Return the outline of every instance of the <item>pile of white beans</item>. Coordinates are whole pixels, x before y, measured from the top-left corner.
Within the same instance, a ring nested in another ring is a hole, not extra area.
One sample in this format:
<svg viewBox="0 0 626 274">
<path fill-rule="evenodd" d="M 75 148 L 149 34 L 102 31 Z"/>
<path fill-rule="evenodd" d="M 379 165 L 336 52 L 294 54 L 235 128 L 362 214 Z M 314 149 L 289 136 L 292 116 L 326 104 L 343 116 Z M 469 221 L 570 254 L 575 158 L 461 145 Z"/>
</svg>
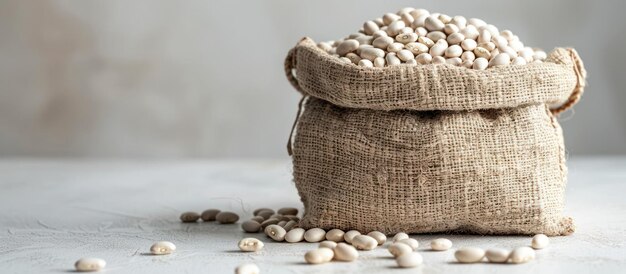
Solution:
<svg viewBox="0 0 626 274">
<path fill-rule="evenodd" d="M 365 22 L 362 29 L 341 40 L 317 43 L 319 48 L 347 63 L 353 64 L 364 67 L 381 67 L 405 64 L 409 65 L 448 64 L 472 69 L 483 70 L 493 67 L 509 65 L 525 65 L 532 62 L 542 62 L 546 57 L 546 52 L 526 46 L 509 30 L 499 31 L 497 27 L 477 18 L 467 19 L 461 15 L 452 17 L 442 13 L 431 13 L 424 9 L 404 8 L 396 13 L 386 13 L 381 17 Z"/>
<path fill-rule="evenodd" d="M 370 251 L 386 244 L 388 239 L 384 232 L 374 231 L 364 234 L 356 230 L 343 231 L 339 229 L 326 230 L 319 228 L 304 229 L 299 227 L 298 209 L 291 207 L 285 207 L 275 211 L 268 208 L 260 208 L 254 211 L 251 219 L 242 223 L 241 228 L 247 233 L 257 233 L 263 231 L 272 241 L 294 243 L 305 241 L 311 243 L 319 243 L 318 247 L 304 254 L 304 261 L 310 264 L 321 264 L 333 261 L 346 262 L 351 262 L 359 259 L 359 251 Z M 510 250 L 495 248 L 485 250 L 475 247 L 463 247 L 456 250 L 454 255 L 459 263 L 476 263 L 486 261 L 492 263 L 509 263 L 516 264 L 529 262 L 535 258 L 535 249 L 542 249 L 548 246 L 549 238 L 541 233 L 533 237 L 529 246 L 520 247 Z M 420 246 L 419 242 L 404 232 L 395 234 L 386 248 L 398 267 L 403 268 L 412 268 L 423 264 L 423 257 L 417 251 Z M 200 214 L 192 212 L 186 212 L 180 215 L 180 220 L 185 223 L 196 222 L 201 219 L 205 222 L 216 221 L 221 224 L 231 224 L 237 222 L 239 216 L 232 212 L 225 212 L 215 209 L 208 209 Z M 75 262 L 75 270 L 82 272 L 100 271 L 104 269 L 106 263 L 103 259 L 95 258 L 82 258 Z M 253 237 L 245 237 L 238 242 L 239 249 L 243 252 L 260 252 L 265 246 L 263 241 Z M 156 255 L 166 255 L 171 254 L 177 249 L 173 242 L 166 241 L 158 241 L 151 246 L 149 254 Z M 449 239 L 439 238 L 431 241 L 430 246 L 424 250 L 439 251 L 446 251 L 452 248 L 453 244 Z M 260 274 L 260 269 L 255 263 L 247 262 L 238 266 L 235 270 L 235 274 Z"/>
</svg>

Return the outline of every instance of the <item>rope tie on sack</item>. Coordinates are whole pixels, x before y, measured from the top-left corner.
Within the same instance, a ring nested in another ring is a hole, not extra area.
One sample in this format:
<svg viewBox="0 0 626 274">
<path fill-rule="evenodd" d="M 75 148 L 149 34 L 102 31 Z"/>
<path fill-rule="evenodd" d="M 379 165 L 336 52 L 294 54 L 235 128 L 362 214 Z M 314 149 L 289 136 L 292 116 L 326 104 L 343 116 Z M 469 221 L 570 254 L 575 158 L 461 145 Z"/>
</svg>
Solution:
<svg viewBox="0 0 626 274">
<path fill-rule="evenodd" d="M 585 82 L 586 74 L 582 61 L 579 56 L 575 49 L 569 47 L 568 51 L 571 58 L 573 62 L 573 68 L 575 75 L 576 73 L 577 81 L 576 86 L 566 101 L 558 107 L 550 110 L 553 115 L 557 115 L 569 109 L 575 105 L 581 98 L 586 84 Z"/>
</svg>

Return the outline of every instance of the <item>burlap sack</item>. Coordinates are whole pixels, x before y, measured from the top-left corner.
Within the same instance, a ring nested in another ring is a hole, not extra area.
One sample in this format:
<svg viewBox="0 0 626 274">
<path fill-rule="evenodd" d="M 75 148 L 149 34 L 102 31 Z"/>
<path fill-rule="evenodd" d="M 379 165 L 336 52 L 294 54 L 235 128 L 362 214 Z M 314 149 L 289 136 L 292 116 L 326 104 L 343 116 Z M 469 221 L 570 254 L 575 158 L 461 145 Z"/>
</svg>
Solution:
<svg viewBox="0 0 626 274">
<path fill-rule="evenodd" d="M 494 68 L 482 71 L 448 65 L 400 66 L 380 68 L 363 68 L 343 63 L 319 49 L 311 39 L 304 38 L 289 54 L 285 63 L 288 79 L 304 96 L 288 148 L 293 159 L 295 184 L 305 208 L 300 226 L 359 230 L 364 233 L 375 230 L 387 233 L 406 232 L 410 233 L 455 232 L 486 234 L 528 234 L 567 235 L 574 231 L 573 219 L 562 216 L 567 169 L 565 163 L 563 138 L 560 126 L 554 115 L 570 107 L 579 99 L 584 87 L 585 71 L 575 49 L 555 49 L 544 63 Z M 551 110 L 548 106 L 560 103 L 559 107 Z"/>
</svg>

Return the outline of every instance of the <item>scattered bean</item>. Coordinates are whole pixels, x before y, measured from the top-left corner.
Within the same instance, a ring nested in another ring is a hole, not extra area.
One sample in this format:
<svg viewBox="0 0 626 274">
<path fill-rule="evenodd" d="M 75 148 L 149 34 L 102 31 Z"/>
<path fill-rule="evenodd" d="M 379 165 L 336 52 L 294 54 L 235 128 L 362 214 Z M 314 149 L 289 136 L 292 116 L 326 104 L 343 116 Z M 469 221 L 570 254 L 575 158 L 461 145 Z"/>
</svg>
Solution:
<svg viewBox="0 0 626 274">
<path fill-rule="evenodd" d="M 381 232 L 377 231 L 373 231 L 367 234 L 367 235 L 373 238 L 377 241 L 378 245 L 383 245 L 386 241 L 387 238 L 386 235 Z"/>
<path fill-rule="evenodd" d="M 260 216 L 264 219 L 266 220 L 270 218 L 270 216 L 274 215 L 274 210 L 260 210 L 256 215 L 256 216 Z"/>
<path fill-rule="evenodd" d="M 217 209 L 207 209 L 201 213 L 200 217 L 203 221 L 207 222 L 216 220 L 216 215 L 221 211 Z"/>
<path fill-rule="evenodd" d="M 253 211 L 253 215 L 256 216 L 257 216 L 263 211 L 267 211 L 272 213 L 270 215 L 275 213 L 273 209 L 267 208 L 258 208 Z"/>
<path fill-rule="evenodd" d="M 317 247 L 324 247 L 328 248 L 333 249 L 337 246 L 337 243 L 333 241 L 325 240 L 327 241 L 324 241 L 320 242 L 319 246 Z"/>
<path fill-rule="evenodd" d="M 378 242 L 373 237 L 365 235 L 357 235 L 353 238 L 352 243 L 352 245 L 358 249 L 363 250 L 371 250 L 377 247 L 378 246 Z"/>
<path fill-rule="evenodd" d="M 275 218 L 270 218 L 261 223 L 262 230 L 263 228 L 264 230 L 267 226 L 277 224 L 281 221 L 280 220 Z"/>
<path fill-rule="evenodd" d="M 284 241 L 287 232 L 284 228 L 275 224 L 274 224 L 267 226 L 264 231 L 266 235 L 276 241 Z"/>
<path fill-rule="evenodd" d="M 156 255 L 165 255 L 173 253 L 176 249 L 176 246 L 172 243 L 168 241 L 160 241 L 155 243 L 150 247 L 151 254 Z"/>
<path fill-rule="evenodd" d="M 403 232 L 400 232 L 395 235 L 394 234 L 393 241 L 394 243 L 400 240 L 406 239 L 409 238 L 408 234 L 407 234 Z"/>
<path fill-rule="evenodd" d="M 283 227 L 286 231 L 289 231 L 296 227 L 298 224 L 298 222 L 291 220 L 290 221 L 286 223 Z"/>
<path fill-rule="evenodd" d="M 236 222 L 239 220 L 239 216 L 235 213 L 231 212 L 226 212 L 224 211 L 217 214 L 216 217 L 217 222 L 221 223 L 222 224 L 231 224 Z"/>
<path fill-rule="evenodd" d="M 529 262 L 535 258 L 535 252 L 532 248 L 528 247 L 518 247 L 512 251 L 509 258 L 510 258 L 511 263 L 517 264 Z"/>
<path fill-rule="evenodd" d="M 412 248 L 413 251 L 417 250 L 417 249 L 419 246 L 419 242 L 416 240 L 412 238 L 408 238 L 406 239 L 402 239 L 395 242 L 398 243 L 405 244 Z"/>
<path fill-rule="evenodd" d="M 397 257 L 403 254 L 413 252 L 413 249 L 409 246 L 405 244 L 401 243 L 393 243 L 388 247 L 388 251 L 395 257 Z"/>
<path fill-rule="evenodd" d="M 264 247 L 264 243 L 261 241 L 255 238 L 245 238 L 241 240 L 240 240 L 238 244 L 238 246 L 242 251 L 251 252 L 255 252 L 260 250 Z"/>
<path fill-rule="evenodd" d="M 326 233 L 323 229 L 319 228 L 311 228 L 304 233 L 304 239 L 308 242 L 319 242 L 325 239 L 325 235 Z"/>
<path fill-rule="evenodd" d="M 344 241 L 344 234 L 345 234 L 342 230 L 338 229 L 332 229 L 328 231 L 325 236 L 327 240 L 333 241 L 336 242 L 340 242 Z"/>
<path fill-rule="evenodd" d="M 333 248 L 334 254 L 334 259 L 340 261 L 344 261 L 348 262 L 356 260 L 359 256 L 358 252 L 355 247 L 352 246 L 345 243 L 339 243 Z"/>
<path fill-rule="evenodd" d="M 250 220 L 242 223 L 241 228 L 246 232 L 251 233 L 255 233 L 260 231 L 261 229 L 261 223 L 260 225 L 257 221 L 251 220 Z"/>
<path fill-rule="evenodd" d="M 180 220 L 185 223 L 196 222 L 200 219 L 200 215 L 198 213 L 194 212 L 185 212 L 180 215 Z"/>
<path fill-rule="evenodd" d="M 246 264 L 239 265 L 235 270 L 235 274 L 258 274 L 260 273 L 260 269 L 259 268 L 256 264 L 252 263 L 244 263 Z"/>
<path fill-rule="evenodd" d="M 344 238 L 345 242 L 352 244 L 352 242 L 355 236 L 360 235 L 362 234 L 358 231 L 354 230 L 350 230 L 344 234 Z"/>
<path fill-rule="evenodd" d="M 303 241 L 304 239 L 305 230 L 302 228 L 294 228 L 288 232 L 287 233 L 285 236 L 285 240 L 290 243 L 294 243 Z"/>
<path fill-rule="evenodd" d="M 437 251 L 444 251 L 449 249 L 452 247 L 452 243 L 449 239 L 443 238 L 439 238 L 432 241 L 431 242 L 431 249 Z"/>
<path fill-rule="evenodd" d="M 542 234 L 537 234 L 532 238 L 531 245 L 533 249 L 542 249 L 548 246 L 549 244 L 549 239 L 546 235 Z"/>
<path fill-rule="evenodd" d="M 305 253 L 305 261 L 310 264 L 318 264 L 330 262 L 334 256 L 334 253 L 332 249 L 326 248 L 317 248 L 319 249 L 312 250 Z"/>
<path fill-rule="evenodd" d="M 411 252 L 409 253 L 405 253 L 397 257 L 396 258 L 396 262 L 399 267 L 404 268 L 412 268 L 422 264 L 423 260 L 423 258 L 419 253 Z"/>
<path fill-rule="evenodd" d="M 105 268 L 106 264 L 106 263 L 103 259 L 95 258 L 81 258 L 75 262 L 75 267 L 76 271 L 81 272 L 88 272 L 99 271 Z"/>
<path fill-rule="evenodd" d="M 492 249 L 488 249 L 485 253 L 485 256 L 489 262 L 496 263 L 503 263 L 507 262 L 508 259 L 510 254 L 510 251 L 505 249 L 499 248 L 490 248 Z"/>
<path fill-rule="evenodd" d="M 485 252 L 483 249 L 474 247 L 465 247 L 458 249 L 454 254 L 456 259 L 461 263 L 474 263 L 482 261 L 483 257 L 485 256 Z"/>
<path fill-rule="evenodd" d="M 265 221 L 265 219 L 263 217 L 259 216 L 255 216 L 253 217 L 249 220 L 255 221 L 259 223 L 261 223 Z"/>
</svg>

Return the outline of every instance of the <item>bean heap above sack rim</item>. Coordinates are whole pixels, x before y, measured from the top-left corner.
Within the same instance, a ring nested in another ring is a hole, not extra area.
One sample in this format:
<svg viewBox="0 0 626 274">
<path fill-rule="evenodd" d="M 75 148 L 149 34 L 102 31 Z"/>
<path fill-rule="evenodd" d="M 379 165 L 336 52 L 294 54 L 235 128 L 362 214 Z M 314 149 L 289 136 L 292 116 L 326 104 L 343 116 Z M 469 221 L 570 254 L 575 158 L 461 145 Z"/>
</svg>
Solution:
<svg viewBox="0 0 626 274">
<path fill-rule="evenodd" d="M 424 9 L 404 8 L 396 13 L 386 13 L 381 17 L 365 22 L 359 31 L 341 40 L 317 43 L 319 48 L 345 62 L 363 67 L 384 67 L 405 64 L 410 65 L 447 64 L 479 70 L 484 70 L 492 67 L 510 65 L 524 65 L 534 62 L 543 62 L 548 55 L 543 50 L 525 46 L 514 33 L 509 30 L 499 31 L 497 27 L 477 18 L 467 19 L 461 15 L 452 17 L 442 13 L 431 13 Z"/>
</svg>

